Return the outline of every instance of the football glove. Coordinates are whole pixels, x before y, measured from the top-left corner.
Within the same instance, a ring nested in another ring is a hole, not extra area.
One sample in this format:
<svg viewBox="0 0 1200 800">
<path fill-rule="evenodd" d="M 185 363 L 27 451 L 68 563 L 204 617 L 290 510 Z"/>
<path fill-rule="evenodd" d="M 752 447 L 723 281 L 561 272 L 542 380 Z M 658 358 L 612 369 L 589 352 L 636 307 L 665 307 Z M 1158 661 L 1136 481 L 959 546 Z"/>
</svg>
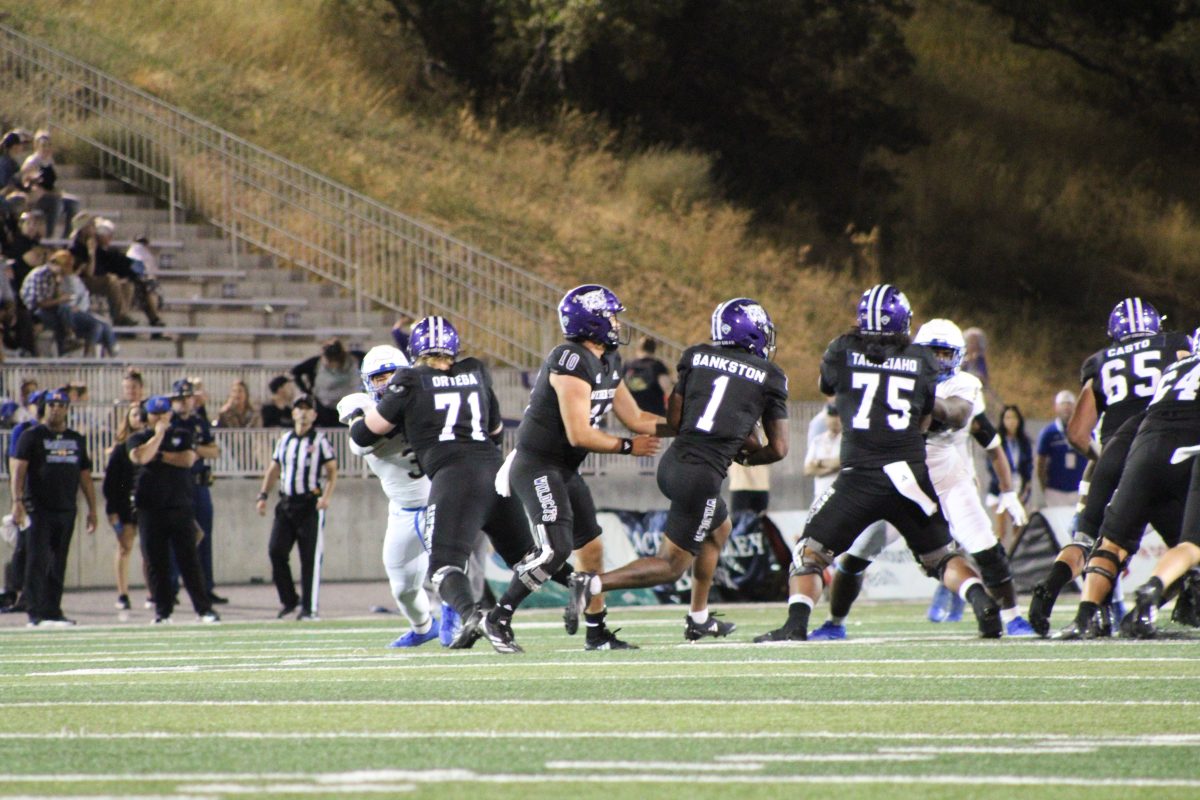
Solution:
<svg viewBox="0 0 1200 800">
<path fill-rule="evenodd" d="M 1021 527 L 1025 525 L 1028 521 L 1026 511 L 1017 496 L 1015 491 L 1000 492 L 998 506 L 1000 511 L 1007 512 L 1011 518 L 1014 526 Z"/>
</svg>

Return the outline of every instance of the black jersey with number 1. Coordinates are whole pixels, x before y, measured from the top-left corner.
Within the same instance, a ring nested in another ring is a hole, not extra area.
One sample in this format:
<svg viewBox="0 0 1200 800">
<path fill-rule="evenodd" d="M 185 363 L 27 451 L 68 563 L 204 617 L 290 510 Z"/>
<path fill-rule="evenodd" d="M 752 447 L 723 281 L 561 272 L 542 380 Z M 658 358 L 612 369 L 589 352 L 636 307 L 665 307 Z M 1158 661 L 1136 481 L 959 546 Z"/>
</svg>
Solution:
<svg viewBox="0 0 1200 800">
<path fill-rule="evenodd" d="M 524 453 L 535 455 L 572 470 L 576 470 L 586 457 L 589 451 L 570 445 L 560 411 L 557 393 L 550 383 L 551 374 L 567 375 L 581 379 L 591 387 L 589 422 L 595 428 L 612 407 L 616 389 L 621 380 L 621 359 L 615 351 L 609 351 L 598 357 L 583 344 L 568 341 L 551 351 L 539 372 L 517 434 L 517 448 Z"/>
<path fill-rule="evenodd" d="M 844 467 L 878 468 L 895 461 L 924 462 L 926 457 L 925 443 L 920 426 L 922 418 L 933 411 L 939 364 L 929 348 L 916 344 L 884 346 L 874 359 L 868 355 L 871 350 L 880 346 L 866 337 L 850 333 L 835 339 L 824 353 L 820 373 L 820 392 L 836 396 L 835 402 L 843 427 L 841 462 Z"/>
<path fill-rule="evenodd" d="M 384 413 L 389 422 L 404 425 L 405 436 L 416 453 L 422 469 L 432 477 L 440 467 L 455 459 L 498 455 L 498 450 L 489 438 L 489 433 L 501 423 L 499 404 L 493 390 L 490 374 L 483 363 L 473 358 L 466 358 L 456 362 L 446 371 L 423 365 L 396 371 L 387 389 L 400 397 L 399 413 Z M 391 403 L 381 403 L 379 408 L 393 408 Z"/>
<path fill-rule="evenodd" d="M 787 378 L 779 366 L 739 348 L 700 344 L 686 349 L 677 367 L 678 381 L 673 392 L 683 397 L 679 432 L 672 446 L 684 460 L 697 460 L 712 466 L 723 475 L 759 419 L 772 420 L 787 418 Z"/>
<path fill-rule="evenodd" d="M 1113 345 L 1095 353 L 1085 361 L 1081 370 L 1081 386 L 1091 379 L 1097 412 L 1102 415 L 1100 440 L 1103 444 L 1129 418 L 1144 410 L 1154 394 L 1155 385 L 1163 371 L 1176 360 L 1178 351 L 1189 351 L 1189 343 L 1186 335 L 1176 332 L 1163 332 Z"/>
</svg>

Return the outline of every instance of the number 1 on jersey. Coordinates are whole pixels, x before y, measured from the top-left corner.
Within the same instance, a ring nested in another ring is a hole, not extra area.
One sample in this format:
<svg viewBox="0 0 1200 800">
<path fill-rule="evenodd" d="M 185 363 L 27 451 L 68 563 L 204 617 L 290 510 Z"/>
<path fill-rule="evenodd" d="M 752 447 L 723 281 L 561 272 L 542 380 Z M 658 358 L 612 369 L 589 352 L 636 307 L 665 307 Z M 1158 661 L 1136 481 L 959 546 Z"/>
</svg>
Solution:
<svg viewBox="0 0 1200 800">
<path fill-rule="evenodd" d="M 438 393 L 433 396 L 435 410 L 447 410 L 446 420 L 439 437 L 439 441 L 450 441 L 455 439 L 454 431 L 461 407 L 461 395 L 455 391 L 445 393 Z M 469 407 L 471 412 L 471 439 L 482 442 L 485 438 L 482 428 L 481 406 L 478 392 L 471 392 L 467 397 Z"/>
<path fill-rule="evenodd" d="M 715 423 L 715 416 L 720 406 L 730 379 L 729 375 L 723 375 L 714 379 L 710 398 L 701 416 L 696 422 L 696 426 L 700 431 L 711 432 Z"/>
</svg>

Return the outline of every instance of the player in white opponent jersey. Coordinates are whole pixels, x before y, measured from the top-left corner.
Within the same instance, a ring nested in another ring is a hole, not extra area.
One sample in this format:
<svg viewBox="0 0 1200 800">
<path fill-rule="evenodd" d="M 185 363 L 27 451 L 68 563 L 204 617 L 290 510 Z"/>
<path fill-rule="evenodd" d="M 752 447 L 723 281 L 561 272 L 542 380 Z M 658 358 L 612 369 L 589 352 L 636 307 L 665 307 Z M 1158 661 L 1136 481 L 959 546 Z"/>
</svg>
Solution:
<svg viewBox="0 0 1200 800">
<path fill-rule="evenodd" d="M 926 436 L 926 465 L 953 537 L 978 563 L 985 587 L 1000 605 L 1004 634 L 1011 636 L 1031 636 L 1034 632 L 1027 621 L 1020 617 L 1008 559 L 995 537 L 989 517 L 980 500 L 973 459 L 967 440 L 971 434 L 986 448 L 1000 480 L 1002 508 L 1022 525 L 1026 514 L 1012 488 L 1010 471 L 995 430 L 986 419 L 981 382 L 974 376 L 959 369 L 966 347 L 959 327 L 948 319 L 933 319 L 921 327 L 914 341 L 932 348 L 941 366 L 935 397 L 934 420 Z M 830 597 L 830 619 L 808 637 L 813 640 L 846 638 L 843 621 L 859 591 L 866 566 L 898 535 L 889 536 L 882 526 L 873 526 L 857 539 L 851 549 L 837 561 Z M 943 591 L 946 612 L 955 595 Z M 940 607 L 936 598 L 929 619 L 941 621 L 933 612 Z M 961 619 L 961 606 L 955 611 Z"/>
<path fill-rule="evenodd" d="M 440 629 L 431 615 L 430 602 L 423 585 L 429 565 L 429 558 L 424 539 L 425 510 L 430 490 L 430 481 L 423 472 L 411 447 L 405 439 L 402 427 L 397 427 L 391 434 L 369 447 L 364 447 L 350 439 L 351 451 L 362 457 L 379 480 L 389 503 L 388 523 L 383 544 L 383 561 L 393 597 L 413 628 L 388 645 L 395 648 L 415 647 L 439 637 Z M 395 371 L 410 366 L 406 356 L 396 347 L 381 345 L 371 349 L 362 360 L 361 375 L 365 392 L 346 395 L 337 405 L 339 420 L 348 425 L 375 405 Z"/>
</svg>

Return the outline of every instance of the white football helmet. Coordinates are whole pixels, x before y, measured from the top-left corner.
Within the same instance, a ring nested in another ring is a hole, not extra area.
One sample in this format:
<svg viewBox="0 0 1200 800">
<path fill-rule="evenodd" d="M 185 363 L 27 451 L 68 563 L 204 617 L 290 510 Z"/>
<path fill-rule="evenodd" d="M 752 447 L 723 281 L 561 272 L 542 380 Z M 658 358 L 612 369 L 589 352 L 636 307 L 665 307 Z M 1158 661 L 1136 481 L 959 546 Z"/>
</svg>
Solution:
<svg viewBox="0 0 1200 800">
<path fill-rule="evenodd" d="M 955 323 L 947 319 L 931 319 L 921 326 L 914 339 L 915 343 L 927 346 L 951 351 L 953 355 L 950 359 L 944 360 L 939 358 L 942 368 L 939 374 L 939 380 L 946 380 L 955 374 L 961 364 L 965 351 L 965 342 L 962 332 Z"/>
<path fill-rule="evenodd" d="M 402 351 L 392 345 L 380 345 L 374 347 L 366 353 L 361 364 L 360 371 L 363 386 L 366 392 L 378 401 L 382 395 L 382 390 L 376 390 L 372 379 L 377 376 L 386 373 L 390 375 L 398 369 L 409 367 L 410 363 Z"/>
</svg>

